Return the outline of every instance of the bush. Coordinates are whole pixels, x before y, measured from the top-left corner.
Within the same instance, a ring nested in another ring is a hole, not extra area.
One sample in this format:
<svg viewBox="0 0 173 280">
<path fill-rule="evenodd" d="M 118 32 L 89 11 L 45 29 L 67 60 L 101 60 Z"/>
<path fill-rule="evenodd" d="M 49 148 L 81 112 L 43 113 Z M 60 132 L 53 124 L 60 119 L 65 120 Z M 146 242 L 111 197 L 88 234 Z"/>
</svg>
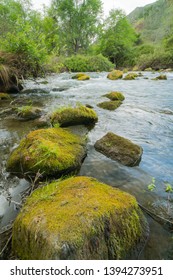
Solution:
<svg viewBox="0 0 173 280">
<path fill-rule="evenodd" d="M 172 52 L 169 52 L 162 51 L 152 54 L 149 55 L 147 54 L 140 56 L 139 60 L 138 61 L 138 68 L 142 70 L 143 70 L 150 67 L 155 70 L 171 68 L 173 68 L 173 56 Z"/>
<path fill-rule="evenodd" d="M 90 56 L 78 55 L 67 58 L 64 60 L 64 64 L 69 71 L 76 72 L 87 72 L 106 71 L 110 71 L 114 66 L 109 60 L 100 54 L 95 56 Z"/>
</svg>

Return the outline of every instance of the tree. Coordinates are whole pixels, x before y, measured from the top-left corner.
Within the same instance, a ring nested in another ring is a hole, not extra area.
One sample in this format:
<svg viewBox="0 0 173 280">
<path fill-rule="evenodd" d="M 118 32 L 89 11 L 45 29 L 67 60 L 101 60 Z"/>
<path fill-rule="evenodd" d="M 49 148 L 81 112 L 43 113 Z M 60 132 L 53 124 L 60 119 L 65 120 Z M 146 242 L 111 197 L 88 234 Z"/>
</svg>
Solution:
<svg viewBox="0 0 173 280">
<path fill-rule="evenodd" d="M 102 4 L 101 0 L 52 0 L 51 9 L 51 14 L 53 18 L 58 25 L 58 29 L 59 35 L 61 42 L 61 52 L 65 52 L 67 54 L 76 54 L 83 51 L 87 51 L 92 41 L 94 40 L 97 33 L 97 29 L 99 24 L 101 12 L 102 12 Z"/>
<path fill-rule="evenodd" d="M 111 61 L 117 66 L 124 66 L 124 62 L 132 64 L 133 54 L 133 53 L 132 49 L 134 45 L 138 38 L 137 35 L 132 27 L 128 21 L 125 14 L 120 10 L 113 10 L 115 9 L 111 10 L 108 17 L 105 21 L 103 28 L 103 31 L 100 42 L 100 50 L 102 54 L 110 58 Z"/>
</svg>

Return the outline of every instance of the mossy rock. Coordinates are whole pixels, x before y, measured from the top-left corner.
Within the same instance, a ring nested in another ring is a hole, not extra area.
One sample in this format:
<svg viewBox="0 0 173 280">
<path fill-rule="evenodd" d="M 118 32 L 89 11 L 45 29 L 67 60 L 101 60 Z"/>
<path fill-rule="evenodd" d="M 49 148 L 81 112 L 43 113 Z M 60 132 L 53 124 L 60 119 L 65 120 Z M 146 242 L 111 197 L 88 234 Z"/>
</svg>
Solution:
<svg viewBox="0 0 173 280">
<path fill-rule="evenodd" d="M 154 80 L 167 80 L 167 76 L 162 74 L 163 75 L 160 75 L 153 79 Z"/>
<path fill-rule="evenodd" d="M 93 178 L 85 177 L 74 177 L 61 181 L 56 181 L 33 192 L 26 202 L 14 223 L 12 235 L 12 247 L 14 255 L 23 260 L 58 260 L 62 259 L 75 260 L 83 260 L 122 259 L 127 258 L 142 249 L 148 233 L 148 226 L 143 214 L 139 207 L 135 198 L 129 194 L 102 183 Z"/>
<path fill-rule="evenodd" d="M 98 121 L 98 117 L 95 111 L 92 109 L 82 105 L 75 107 L 69 107 L 61 108 L 54 112 L 51 116 L 51 122 L 53 126 L 68 127 L 66 126 L 78 125 L 82 124 L 87 125 L 96 123 Z"/>
<path fill-rule="evenodd" d="M 9 100 L 10 99 L 10 95 L 6 93 L 1 93 L 0 91 L 0 100 Z"/>
<path fill-rule="evenodd" d="M 26 120 L 30 120 L 35 119 L 40 117 L 42 113 L 42 110 L 40 108 L 36 107 L 35 107 L 28 105 L 29 106 L 24 106 L 16 108 L 15 110 L 17 114 L 17 116 L 21 118 L 22 119 Z"/>
<path fill-rule="evenodd" d="M 146 68 L 145 67 L 144 71 L 152 72 L 154 70 L 150 67 Z"/>
<path fill-rule="evenodd" d="M 9 158 L 7 162 L 7 171 L 14 173 L 19 176 L 28 175 L 35 176 L 39 170 L 43 177 L 54 176 L 55 178 L 59 178 L 62 175 L 68 174 L 72 172 L 77 171 L 80 167 L 83 160 L 86 155 L 86 150 L 85 146 L 86 144 L 84 139 L 61 128 L 50 128 L 46 129 L 41 129 L 31 132 L 21 141 L 19 145 L 12 153 Z"/>
<path fill-rule="evenodd" d="M 118 100 L 124 101 L 123 100 L 125 99 L 124 95 L 120 92 L 111 92 L 109 93 L 105 95 L 103 95 L 113 101 Z"/>
<path fill-rule="evenodd" d="M 138 78 L 138 74 L 136 73 L 129 73 L 122 79 L 125 80 L 135 80 L 136 78 L 137 76 Z"/>
<path fill-rule="evenodd" d="M 142 153 L 143 151 L 141 147 L 133 143 L 129 140 L 123 137 L 117 135 L 111 132 L 109 132 L 99 140 L 94 144 L 95 149 L 108 157 L 119 162 L 124 165 L 129 166 L 134 166 L 138 165 L 141 159 Z"/>
<path fill-rule="evenodd" d="M 114 70 L 108 74 L 107 77 L 108 79 L 113 80 L 121 79 L 123 76 L 123 71 L 118 70 Z"/>
<path fill-rule="evenodd" d="M 122 103 L 120 100 L 115 100 L 117 101 L 105 101 L 98 104 L 96 105 L 99 107 L 103 109 L 109 110 L 113 110 L 112 111 L 118 108 Z"/>
<path fill-rule="evenodd" d="M 89 80 L 90 78 L 90 76 L 85 74 L 86 73 L 79 73 L 77 74 L 73 76 L 72 75 L 72 79 L 75 79 L 83 81 L 85 80 Z"/>
</svg>

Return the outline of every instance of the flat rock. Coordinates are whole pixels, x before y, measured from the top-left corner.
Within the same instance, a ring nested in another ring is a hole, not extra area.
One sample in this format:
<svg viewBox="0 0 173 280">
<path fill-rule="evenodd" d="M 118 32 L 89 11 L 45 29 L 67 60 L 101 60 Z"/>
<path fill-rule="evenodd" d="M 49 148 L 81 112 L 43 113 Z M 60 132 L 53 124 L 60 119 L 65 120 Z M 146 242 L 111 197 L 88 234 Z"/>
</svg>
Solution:
<svg viewBox="0 0 173 280">
<path fill-rule="evenodd" d="M 124 165 L 129 166 L 134 166 L 138 165 L 141 159 L 142 154 L 142 150 L 143 151 L 141 147 L 133 143 L 129 140 L 120 136 L 117 135 L 111 132 L 109 132 L 99 140 L 94 144 L 95 149 L 103 154 L 108 157 L 119 162 Z"/>
</svg>

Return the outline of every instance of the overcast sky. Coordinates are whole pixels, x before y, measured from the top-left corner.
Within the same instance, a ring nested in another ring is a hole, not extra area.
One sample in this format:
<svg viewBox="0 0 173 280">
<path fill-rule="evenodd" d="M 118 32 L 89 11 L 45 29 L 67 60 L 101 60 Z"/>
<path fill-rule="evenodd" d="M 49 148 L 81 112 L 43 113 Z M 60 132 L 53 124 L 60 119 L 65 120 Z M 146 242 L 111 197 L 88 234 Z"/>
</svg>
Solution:
<svg viewBox="0 0 173 280">
<path fill-rule="evenodd" d="M 127 14 L 129 13 L 137 7 L 144 6 L 147 4 L 152 3 L 157 1 L 155 0 L 102 0 L 105 14 L 108 14 L 109 10 L 110 10 L 113 8 L 119 8 L 123 9 L 126 13 Z M 32 0 L 33 4 L 35 8 L 40 9 L 44 3 L 47 7 L 50 4 L 51 0 Z"/>
</svg>

